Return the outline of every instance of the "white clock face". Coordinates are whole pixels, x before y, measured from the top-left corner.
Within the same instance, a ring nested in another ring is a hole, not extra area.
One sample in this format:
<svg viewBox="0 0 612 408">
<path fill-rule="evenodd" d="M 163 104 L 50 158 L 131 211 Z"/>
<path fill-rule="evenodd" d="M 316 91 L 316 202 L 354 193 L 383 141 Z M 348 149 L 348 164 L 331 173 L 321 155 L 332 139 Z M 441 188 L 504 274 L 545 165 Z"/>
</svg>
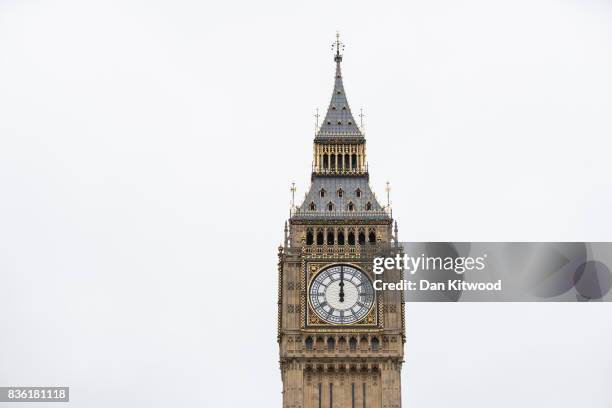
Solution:
<svg viewBox="0 0 612 408">
<path fill-rule="evenodd" d="M 352 324 L 364 318 L 371 309 L 374 303 L 374 292 L 371 281 L 365 273 L 352 266 L 344 265 L 337 265 L 322 270 L 312 281 L 309 292 L 309 297 L 311 305 L 318 317 L 330 324 Z"/>
</svg>

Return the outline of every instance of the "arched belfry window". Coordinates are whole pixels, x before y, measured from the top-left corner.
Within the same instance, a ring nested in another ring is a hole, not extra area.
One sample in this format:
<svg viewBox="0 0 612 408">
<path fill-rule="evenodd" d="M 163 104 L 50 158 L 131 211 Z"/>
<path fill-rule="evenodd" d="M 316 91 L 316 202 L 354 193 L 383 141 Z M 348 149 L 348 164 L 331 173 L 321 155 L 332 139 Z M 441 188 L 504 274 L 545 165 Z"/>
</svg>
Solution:
<svg viewBox="0 0 612 408">
<path fill-rule="evenodd" d="M 340 230 L 339 232 L 338 230 L 338 235 L 337 239 L 338 245 L 344 245 L 345 243 L 344 231 Z"/>
<path fill-rule="evenodd" d="M 328 169 L 329 167 L 329 158 L 327 153 L 323 154 L 323 167 L 324 169 Z"/>
<path fill-rule="evenodd" d="M 357 198 L 361 197 L 362 193 L 360 189 L 358 187 L 355 192 L 356 197 L 359 197 Z"/>
<path fill-rule="evenodd" d="M 351 245 L 355 245 L 355 235 L 354 231 L 349 231 L 348 236 L 348 244 Z"/>
<path fill-rule="evenodd" d="M 374 231 L 373 230 L 369 232 L 369 234 L 368 239 L 369 243 L 373 244 L 376 243 L 376 235 Z"/>
<path fill-rule="evenodd" d="M 365 210 L 368 211 L 372 210 L 372 204 L 369 202 L 367 202 L 365 206 Z"/>
<path fill-rule="evenodd" d="M 322 229 L 317 231 L 316 240 L 316 244 L 319 245 L 323 245 L 324 243 L 324 237 Z"/>
<path fill-rule="evenodd" d="M 329 337 L 327 341 L 327 347 L 328 351 L 334 351 L 335 347 L 335 339 L 333 337 Z"/>
<path fill-rule="evenodd" d="M 308 336 L 305 341 L 305 346 L 307 351 L 312 351 L 313 349 L 313 345 L 314 341 L 313 341 L 312 337 Z"/>
<path fill-rule="evenodd" d="M 351 167 L 352 169 L 356 169 L 357 167 L 357 156 L 356 154 L 352 154 L 351 159 Z"/>
<path fill-rule="evenodd" d="M 336 167 L 336 156 L 335 154 L 331 154 L 330 157 L 330 165 L 331 169 L 335 169 Z"/>
<path fill-rule="evenodd" d="M 309 209 L 310 211 L 314 211 L 316 210 L 316 206 L 314 202 L 311 202 L 309 205 Z"/>
<path fill-rule="evenodd" d="M 320 193 L 320 197 L 325 197 L 325 193 L 326 193 L 325 189 L 321 188 Z"/>
<path fill-rule="evenodd" d="M 333 230 L 331 230 L 327 232 L 327 245 L 333 245 L 334 243 L 334 235 Z"/>
<path fill-rule="evenodd" d="M 342 198 L 344 193 L 343 189 L 341 188 L 340 187 L 337 191 L 337 194 L 339 198 Z"/>
<path fill-rule="evenodd" d="M 314 241 L 314 236 L 312 228 L 307 230 L 306 239 L 306 244 L 308 245 L 312 245 Z"/>
<path fill-rule="evenodd" d="M 327 205 L 327 210 L 329 211 L 333 211 L 334 207 L 332 202 L 329 202 Z"/>
<path fill-rule="evenodd" d="M 360 231 L 358 235 L 358 242 L 360 245 L 364 245 L 366 240 L 365 235 L 366 234 L 362 231 Z"/>
</svg>

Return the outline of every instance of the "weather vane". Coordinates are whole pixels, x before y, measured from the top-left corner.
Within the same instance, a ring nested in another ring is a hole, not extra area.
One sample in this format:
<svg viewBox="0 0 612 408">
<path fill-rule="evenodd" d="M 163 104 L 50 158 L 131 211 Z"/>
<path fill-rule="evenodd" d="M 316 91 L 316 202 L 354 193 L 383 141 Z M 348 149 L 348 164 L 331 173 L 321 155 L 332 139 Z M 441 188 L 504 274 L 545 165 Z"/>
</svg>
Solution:
<svg viewBox="0 0 612 408">
<path fill-rule="evenodd" d="M 318 130 L 319 125 L 318 124 L 320 114 L 319 116 L 319 110 L 320 109 L 316 108 L 316 112 L 314 116 L 315 116 L 316 120 L 316 124 L 315 131 Z"/>
<path fill-rule="evenodd" d="M 345 46 L 340 40 L 340 34 L 338 30 L 336 33 L 336 40 L 332 45 L 332 50 L 334 50 L 335 48 L 336 54 L 336 58 L 341 58 L 341 54 L 340 52 L 344 50 Z"/>
<path fill-rule="evenodd" d="M 363 108 L 360 108 L 360 115 L 359 113 L 360 121 L 360 126 L 363 130 L 363 118 L 365 115 L 363 112 Z"/>
<path fill-rule="evenodd" d="M 390 184 L 387 180 L 385 190 L 387 194 L 387 207 L 391 206 L 390 205 L 390 193 L 391 189 Z"/>
</svg>

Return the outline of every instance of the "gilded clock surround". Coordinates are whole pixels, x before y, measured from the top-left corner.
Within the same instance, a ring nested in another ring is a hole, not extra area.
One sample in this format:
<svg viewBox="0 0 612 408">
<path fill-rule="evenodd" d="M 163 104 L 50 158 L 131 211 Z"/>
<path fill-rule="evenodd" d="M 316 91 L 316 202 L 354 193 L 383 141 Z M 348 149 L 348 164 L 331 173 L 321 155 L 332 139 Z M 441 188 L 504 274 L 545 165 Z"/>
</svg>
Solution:
<svg viewBox="0 0 612 408">
<path fill-rule="evenodd" d="M 372 262 L 336 262 L 332 263 L 326 262 L 312 262 L 305 259 L 303 264 L 305 264 L 302 284 L 301 305 L 302 309 L 306 311 L 303 321 L 302 328 L 306 331 L 310 331 L 310 329 L 319 329 L 326 328 L 332 330 L 350 330 L 355 327 L 372 328 L 374 332 L 383 327 L 383 314 L 378 312 L 382 309 L 380 297 L 375 294 L 375 298 L 374 305 L 364 318 L 355 323 L 338 325 L 326 322 L 319 318 L 314 311 L 311 304 L 307 299 L 307 295 L 312 282 L 319 272 L 330 267 L 337 265 L 345 265 L 352 266 L 368 276 L 372 282 L 375 278 L 374 274 L 371 271 Z"/>
</svg>

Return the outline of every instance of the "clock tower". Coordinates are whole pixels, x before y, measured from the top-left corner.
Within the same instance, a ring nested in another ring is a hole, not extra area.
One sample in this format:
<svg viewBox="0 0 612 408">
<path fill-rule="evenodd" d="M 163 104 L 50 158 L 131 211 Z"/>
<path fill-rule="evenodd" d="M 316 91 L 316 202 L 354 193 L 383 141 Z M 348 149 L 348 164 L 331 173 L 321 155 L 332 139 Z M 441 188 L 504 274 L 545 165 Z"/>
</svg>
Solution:
<svg viewBox="0 0 612 408">
<path fill-rule="evenodd" d="M 401 387 L 400 376 L 405 338 L 403 293 L 399 291 L 375 291 L 373 282 L 377 279 L 399 281 L 400 271 L 387 271 L 383 276 L 372 274 L 373 256 L 387 256 L 401 250 L 397 241 L 397 223 L 394 228 L 390 207 L 381 205 L 370 188 L 365 135 L 355 121 L 347 100 L 341 73 L 342 45 L 338 37 L 334 45 L 335 76 L 332 96 L 325 118 L 318 128 L 314 140 L 311 184 L 302 204 L 292 207 L 290 217 L 285 227 L 285 241 L 278 254 L 278 336 L 283 393 L 283 408 L 401 408 Z"/>
</svg>

